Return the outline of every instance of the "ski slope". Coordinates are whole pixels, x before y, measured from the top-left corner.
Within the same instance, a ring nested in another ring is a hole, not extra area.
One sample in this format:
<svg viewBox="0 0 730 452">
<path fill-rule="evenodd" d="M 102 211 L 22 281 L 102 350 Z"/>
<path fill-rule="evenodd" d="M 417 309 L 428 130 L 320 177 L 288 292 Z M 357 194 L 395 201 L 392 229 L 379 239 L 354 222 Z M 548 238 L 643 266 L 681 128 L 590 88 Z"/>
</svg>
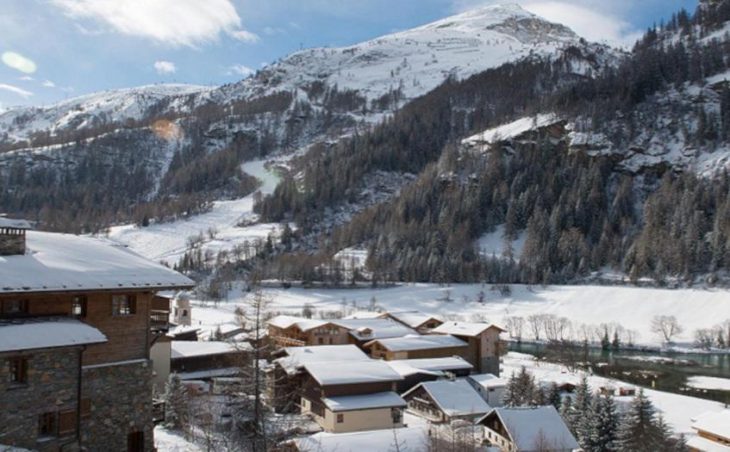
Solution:
<svg viewBox="0 0 730 452">
<path fill-rule="evenodd" d="M 255 223 L 256 216 L 253 212 L 253 193 L 243 198 L 225 201 L 216 201 L 209 212 L 168 223 L 153 224 L 147 227 L 140 227 L 136 225 L 125 225 L 110 228 L 109 238 L 127 246 L 132 250 L 154 261 L 163 261 L 170 265 L 177 263 L 186 250 L 188 238 L 202 234 L 204 243 L 202 248 L 216 253 L 222 250 L 229 250 L 246 241 L 265 240 L 269 234 L 277 234 L 282 226 L 271 223 Z M 242 167 L 243 171 L 258 178 L 263 183 L 259 189 L 263 195 L 272 193 L 278 182 L 278 176 L 266 168 L 264 159 L 245 163 Z M 216 231 L 215 238 L 211 239 L 207 233 L 213 227 Z M 244 220 L 248 220 L 253 224 L 243 227 L 237 226 Z"/>
</svg>

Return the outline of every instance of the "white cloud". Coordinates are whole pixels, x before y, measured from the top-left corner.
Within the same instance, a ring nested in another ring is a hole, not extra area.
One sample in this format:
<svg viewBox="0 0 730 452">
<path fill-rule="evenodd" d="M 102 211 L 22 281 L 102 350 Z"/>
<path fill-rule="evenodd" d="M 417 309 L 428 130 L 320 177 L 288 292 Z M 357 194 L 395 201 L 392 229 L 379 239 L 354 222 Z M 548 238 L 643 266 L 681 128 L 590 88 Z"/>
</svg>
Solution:
<svg viewBox="0 0 730 452">
<path fill-rule="evenodd" d="M 519 4 L 529 11 L 550 21 L 563 24 L 569 27 L 578 35 L 590 41 L 606 43 L 619 46 L 629 46 L 644 33 L 637 29 L 623 18 L 630 13 L 633 0 L 614 0 L 610 2 L 595 0 L 518 0 Z M 461 11 L 487 4 L 500 3 L 493 0 L 453 0 L 454 9 Z"/>
<path fill-rule="evenodd" d="M 238 30 L 228 33 L 235 39 L 247 43 L 254 43 L 259 41 L 260 37 L 254 33 L 244 30 Z"/>
<path fill-rule="evenodd" d="M 9 51 L 3 53 L 1 57 L 3 63 L 12 68 L 24 73 L 29 74 L 36 72 L 37 67 L 34 61 L 18 53 Z"/>
<path fill-rule="evenodd" d="M 241 28 L 241 20 L 231 0 L 62 0 L 51 0 L 52 4 L 56 5 L 68 16 L 77 19 L 93 20 L 124 34 L 139 37 L 174 46 L 184 46 L 195 47 L 199 44 L 217 40 L 222 33 L 245 42 L 255 42 L 258 36 Z"/>
<path fill-rule="evenodd" d="M 173 62 L 160 60 L 155 62 L 153 66 L 157 73 L 161 75 L 172 74 L 176 72 L 176 66 Z"/>
<path fill-rule="evenodd" d="M 26 99 L 33 95 L 33 93 L 29 91 L 23 89 L 12 85 L 1 83 L 0 84 L 0 90 L 4 90 L 18 95 Z"/>
<path fill-rule="evenodd" d="M 236 64 L 238 65 L 231 66 L 227 72 L 227 75 L 236 75 L 240 76 L 247 77 L 255 73 L 255 70 L 247 66 L 240 64 Z"/>
<path fill-rule="evenodd" d="M 19 80 L 24 81 L 31 81 L 35 80 L 32 76 L 26 75 L 19 77 Z"/>
<path fill-rule="evenodd" d="M 42 84 L 43 87 L 51 88 L 55 88 L 56 86 L 56 85 L 53 81 L 49 80 L 45 80 Z"/>
</svg>

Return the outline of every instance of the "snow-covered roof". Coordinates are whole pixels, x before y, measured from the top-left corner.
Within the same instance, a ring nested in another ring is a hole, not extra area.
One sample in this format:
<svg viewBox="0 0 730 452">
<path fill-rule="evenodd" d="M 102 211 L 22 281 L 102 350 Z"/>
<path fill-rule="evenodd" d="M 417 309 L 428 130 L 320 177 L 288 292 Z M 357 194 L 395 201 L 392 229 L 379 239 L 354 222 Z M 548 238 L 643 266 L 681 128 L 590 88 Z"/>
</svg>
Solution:
<svg viewBox="0 0 730 452">
<path fill-rule="evenodd" d="M 325 362 L 319 362 L 305 363 L 304 368 L 321 386 L 344 384 L 370 383 L 381 382 L 389 382 L 402 380 L 402 377 L 383 361 L 373 360 L 363 361 Z"/>
<path fill-rule="evenodd" d="M 489 388 L 504 387 L 508 384 L 507 380 L 498 377 L 492 374 L 474 374 L 467 377 L 484 388 Z"/>
<path fill-rule="evenodd" d="M 284 349 L 287 355 L 275 361 L 283 367 L 287 373 L 292 373 L 301 368 L 307 363 L 321 362 L 367 361 L 371 359 L 360 349 L 354 345 L 349 344 L 347 345 L 329 345 L 298 347 L 289 347 Z"/>
<path fill-rule="evenodd" d="M 448 321 L 439 326 L 432 331 L 435 333 L 450 334 L 458 336 L 477 336 L 487 329 L 494 327 L 502 331 L 506 331 L 504 329 L 494 324 L 461 322 L 455 321 Z"/>
<path fill-rule="evenodd" d="M 408 404 L 399 395 L 394 392 L 381 392 L 371 394 L 344 396 L 339 396 L 323 398 L 322 401 L 331 411 L 336 412 L 360 410 L 391 407 L 404 407 Z"/>
<path fill-rule="evenodd" d="M 504 407 L 496 408 L 480 419 L 478 423 L 493 415 L 498 416 L 510 436 L 511 440 L 516 444 L 518 450 L 533 450 L 538 443 L 550 444 L 561 449 L 573 450 L 580 447 L 555 408 L 550 405 L 538 407 L 520 407 L 512 408 Z"/>
<path fill-rule="evenodd" d="M 385 361 L 389 366 L 403 377 L 419 373 L 425 373 L 439 376 L 443 375 L 444 371 L 469 370 L 474 366 L 459 356 L 452 357 L 437 358 L 421 359 L 412 359 Z"/>
<path fill-rule="evenodd" d="M 707 452 L 730 452 L 730 447 L 717 442 L 712 441 L 703 437 L 697 436 L 691 436 L 687 441 L 687 446 L 692 450 Z"/>
<path fill-rule="evenodd" d="M 409 335 L 401 337 L 384 339 L 376 339 L 364 345 L 369 346 L 375 343 L 379 343 L 384 348 L 389 351 L 408 351 L 432 349 L 459 347 L 468 347 L 467 343 L 451 335 Z"/>
<path fill-rule="evenodd" d="M 231 377 L 241 374 L 241 367 L 226 367 L 228 368 L 223 368 L 186 372 L 180 372 L 176 374 L 180 379 L 185 381 L 192 380 L 199 380 L 212 378 Z"/>
<path fill-rule="evenodd" d="M 100 239 L 63 234 L 29 231 L 26 236 L 26 255 L 0 256 L 0 293 L 47 292 L 135 289 L 156 290 L 176 288 L 189 288 L 194 286 L 194 282 L 181 274 L 159 264 L 150 261 L 124 248 Z"/>
<path fill-rule="evenodd" d="M 388 314 L 386 313 L 374 311 L 356 311 L 347 316 L 343 317 L 343 319 L 365 319 L 382 318 Z"/>
<path fill-rule="evenodd" d="M 431 320 L 436 320 L 441 321 L 438 317 L 420 312 L 421 311 L 402 311 L 398 312 L 389 312 L 388 315 L 393 318 L 413 328 L 417 328 L 422 325 L 422 324 Z"/>
<path fill-rule="evenodd" d="M 171 359 L 223 354 L 232 353 L 239 351 L 247 351 L 251 349 L 250 344 L 244 343 L 236 345 L 227 342 L 213 341 L 171 341 Z"/>
<path fill-rule="evenodd" d="M 12 219 L 0 216 L 0 228 L 24 229 L 25 230 L 31 229 L 31 225 L 28 221 L 20 219 Z"/>
<path fill-rule="evenodd" d="M 416 331 L 391 319 L 383 318 L 372 318 L 370 319 L 340 319 L 331 321 L 335 324 L 347 329 L 352 336 L 359 340 L 386 339 L 384 338 L 400 337 L 412 334 L 417 334 Z"/>
<path fill-rule="evenodd" d="M 309 319 L 285 315 L 279 315 L 269 320 L 267 324 L 284 329 L 295 326 L 302 331 L 306 331 L 323 326 L 332 322 L 314 319 Z"/>
<path fill-rule="evenodd" d="M 428 444 L 427 426 L 414 426 L 394 429 L 374 430 L 346 433 L 331 433 L 321 432 L 311 436 L 294 440 L 298 450 L 304 452 L 351 452 L 374 451 L 388 451 L 403 448 L 403 444 L 408 444 L 408 450 L 419 450 L 426 449 Z"/>
<path fill-rule="evenodd" d="M 421 383 L 402 395 L 406 398 L 420 387 L 426 391 L 437 406 L 448 416 L 463 416 L 486 413 L 492 409 L 466 380 L 441 380 Z"/>
<path fill-rule="evenodd" d="M 710 412 L 702 414 L 695 419 L 692 426 L 694 429 L 704 431 L 723 438 L 730 441 L 730 408 L 719 412 Z"/>
<path fill-rule="evenodd" d="M 94 344 L 107 342 L 106 336 L 97 329 L 87 324 L 72 318 L 55 317 L 51 318 L 35 318 L 4 320 L 0 320 L 0 352 L 28 350 L 46 348 L 63 347 Z"/>
</svg>

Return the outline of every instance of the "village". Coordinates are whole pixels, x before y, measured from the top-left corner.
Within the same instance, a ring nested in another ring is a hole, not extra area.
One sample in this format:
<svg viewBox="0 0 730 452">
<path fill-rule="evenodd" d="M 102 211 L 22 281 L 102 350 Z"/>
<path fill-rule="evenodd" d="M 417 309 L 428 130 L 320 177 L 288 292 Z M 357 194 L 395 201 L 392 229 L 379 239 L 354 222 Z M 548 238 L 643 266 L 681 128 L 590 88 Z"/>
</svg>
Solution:
<svg viewBox="0 0 730 452">
<path fill-rule="evenodd" d="M 144 451 L 153 449 L 154 436 L 182 441 L 192 451 L 204 441 L 217 450 L 236 450 L 235 444 L 264 444 L 252 450 L 322 451 L 389 450 L 427 450 L 580 451 L 581 424 L 566 418 L 588 400 L 611 400 L 616 411 L 627 413 L 647 400 L 641 387 L 619 383 L 588 386 L 588 380 L 565 373 L 560 380 L 538 376 L 549 367 L 534 367 L 528 355 L 508 354 L 505 327 L 491 323 L 448 320 L 414 310 L 359 310 L 340 317 L 315 316 L 312 307 L 302 306 L 301 315 L 277 315 L 269 309 L 260 290 L 250 294 L 250 304 L 236 308 L 235 321 L 205 324 L 195 319 L 197 310 L 206 311 L 185 294 L 194 286 L 188 278 L 100 239 L 32 231 L 28 222 L 0 218 L 0 266 L 2 273 L 0 339 L 3 378 L 0 387 L 4 408 L 0 413 L 0 444 L 32 450 L 80 450 L 112 446 L 116 450 Z M 730 450 L 730 411 L 718 405 L 691 418 L 693 431 L 673 436 L 671 442 L 696 451 Z"/>
</svg>

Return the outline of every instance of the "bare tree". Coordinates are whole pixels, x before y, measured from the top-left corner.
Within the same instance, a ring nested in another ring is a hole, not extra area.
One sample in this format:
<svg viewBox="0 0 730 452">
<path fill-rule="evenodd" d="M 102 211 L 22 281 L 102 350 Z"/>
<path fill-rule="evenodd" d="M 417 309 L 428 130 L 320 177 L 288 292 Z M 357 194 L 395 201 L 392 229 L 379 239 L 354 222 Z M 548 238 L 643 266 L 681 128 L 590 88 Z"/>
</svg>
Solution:
<svg viewBox="0 0 730 452">
<path fill-rule="evenodd" d="M 527 317 L 527 321 L 533 334 L 533 338 L 537 341 L 541 340 L 540 339 L 540 333 L 543 328 L 544 320 L 542 315 L 535 314 Z"/>
<path fill-rule="evenodd" d="M 665 343 L 671 343 L 673 337 L 682 333 L 683 329 L 674 316 L 657 315 L 652 320 L 651 327 L 651 331 L 662 336 Z"/>
<path fill-rule="evenodd" d="M 524 317 L 514 316 L 510 316 L 505 319 L 505 326 L 509 333 L 511 338 L 517 339 L 518 342 L 521 342 L 525 321 Z"/>
</svg>

